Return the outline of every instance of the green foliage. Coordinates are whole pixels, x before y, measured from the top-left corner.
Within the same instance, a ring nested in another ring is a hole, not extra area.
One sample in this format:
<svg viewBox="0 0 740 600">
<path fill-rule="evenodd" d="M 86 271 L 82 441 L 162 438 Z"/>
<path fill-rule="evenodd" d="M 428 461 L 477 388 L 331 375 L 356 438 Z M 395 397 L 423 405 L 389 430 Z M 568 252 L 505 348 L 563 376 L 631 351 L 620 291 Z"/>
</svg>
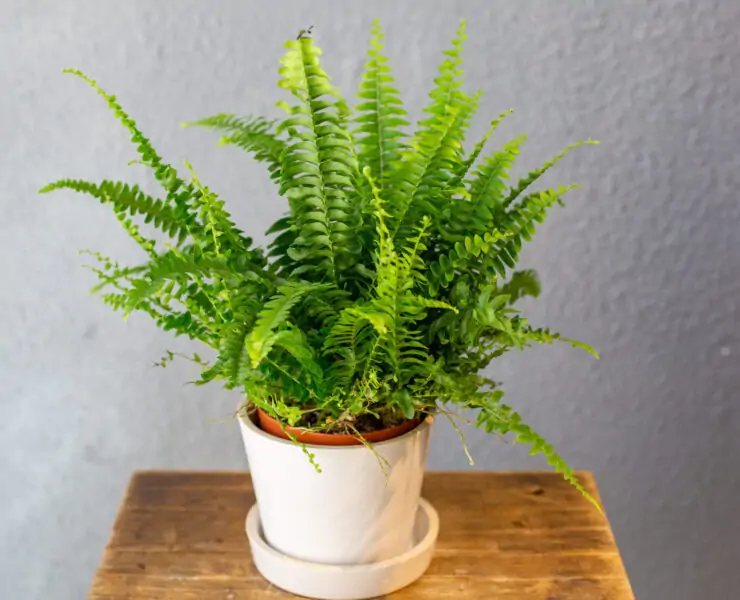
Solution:
<svg viewBox="0 0 740 600">
<path fill-rule="evenodd" d="M 390 73 L 391 69 L 387 64 L 388 60 L 382 53 L 383 47 L 382 42 L 383 36 L 378 20 L 373 23 L 368 62 L 360 86 L 358 97 L 361 101 L 355 108 L 357 115 L 355 119 L 356 127 L 353 131 L 359 161 L 370 169 L 371 176 L 376 180 L 379 187 L 383 188 L 401 157 L 401 151 L 406 149 L 405 139 L 407 135 L 403 128 L 408 125 L 399 92 L 394 86 L 394 80 Z"/>
<path fill-rule="evenodd" d="M 65 189 L 87 194 L 112 208 L 118 220 L 147 256 L 142 264 L 127 268 L 97 253 L 91 253 L 103 300 L 121 312 L 146 311 L 162 329 L 205 342 L 216 356 L 209 365 L 196 356 L 202 370 L 197 385 L 215 381 L 246 394 L 250 400 L 284 423 L 323 431 L 356 433 L 363 419 L 387 424 L 453 407 L 477 410 L 477 425 L 490 433 L 509 434 L 545 457 L 570 482 L 587 495 L 561 457 L 504 402 L 499 384 L 479 374 L 492 360 L 513 349 L 560 341 L 595 354 L 590 347 L 543 328 L 533 328 L 514 306 L 523 296 L 538 297 L 540 282 L 533 270 L 515 270 L 522 246 L 571 186 L 535 191 L 528 189 L 572 148 L 591 141 L 576 143 L 511 186 L 509 177 L 524 137 L 507 142 L 500 150 L 486 153 L 485 146 L 508 111 L 502 112 L 468 153 L 463 145 L 482 94 L 463 91 L 462 48 L 466 36 L 463 22 L 442 62 L 421 121 L 412 134 L 383 49 L 381 28 L 375 21 L 356 108 L 351 110 L 320 65 L 321 52 L 306 30 L 286 44 L 277 83 L 290 99 L 277 103 L 287 114 L 280 121 L 221 114 L 189 124 L 220 131 L 222 144 L 239 146 L 265 164 L 290 210 L 266 232 L 272 237 L 267 251 L 255 247 L 234 222 L 217 194 L 199 181 L 189 164 L 186 180 L 159 156 L 116 99 L 79 71 L 70 71 L 97 90 L 130 133 L 140 159 L 164 190 L 162 199 L 144 192 L 138 186 L 109 181 L 97 183 L 66 179 L 45 186 L 41 192 Z"/>
<path fill-rule="evenodd" d="M 232 114 L 221 114 L 208 118 L 183 124 L 184 127 L 199 126 L 223 132 L 219 145 L 235 145 L 251 153 L 257 161 L 266 163 L 271 177 L 275 180 L 279 181 L 281 177 L 281 156 L 287 145 L 274 132 L 275 122 L 259 117 L 252 117 L 242 118 Z"/>
</svg>

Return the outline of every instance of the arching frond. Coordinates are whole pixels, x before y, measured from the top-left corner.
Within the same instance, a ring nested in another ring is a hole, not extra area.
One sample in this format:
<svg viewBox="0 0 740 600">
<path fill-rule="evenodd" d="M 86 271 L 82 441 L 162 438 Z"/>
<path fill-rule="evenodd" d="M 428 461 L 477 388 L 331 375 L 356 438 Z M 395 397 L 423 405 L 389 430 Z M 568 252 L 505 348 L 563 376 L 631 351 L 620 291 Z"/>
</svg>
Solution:
<svg viewBox="0 0 740 600">
<path fill-rule="evenodd" d="M 277 340 L 274 333 L 279 327 L 287 322 L 291 309 L 308 293 L 321 289 L 327 289 L 331 286 L 306 283 L 289 283 L 278 288 L 278 293 L 267 301 L 259 315 L 246 343 L 248 352 L 255 369 L 268 354 L 270 350 Z"/>
<path fill-rule="evenodd" d="M 275 134 L 276 122 L 259 117 L 240 117 L 230 113 L 224 113 L 192 122 L 184 123 L 183 127 L 203 127 L 224 133 L 219 141 L 219 145 L 235 145 L 250 153 L 259 161 L 266 163 L 272 179 L 279 181 L 282 154 L 286 148 L 286 143 Z"/>
<path fill-rule="evenodd" d="M 394 86 L 394 80 L 390 73 L 391 69 L 387 64 L 388 60 L 383 54 L 383 34 L 379 23 L 376 19 L 373 23 L 368 59 L 362 79 L 358 96 L 361 100 L 356 109 L 355 121 L 357 125 L 353 132 L 360 164 L 369 167 L 371 175 L 382 189 L 401 156 L 401 151 L 406 148 L 404 127 L 409 125 L 398 91 Z"/>
<path fill-rule="evenodd" d="M 174 210 L 162 200 L 154 198 L 142 192 L 138 185 L 130 185 L 122 182 L 104 181 L 98 184 L 82 180 L 64 179 L 45 185 L 38 193 L 48 193 L 55 190 L 66 189 L 91 195 L 102 203 L 111 204 L 117 214 L 125 214 L 133 216 L 142 215 L 145 223 L 149 223 L 175 240 L 178 245 L 182 244 L 190 234 L 187 224 L 182 222 Z"/>
<path fill-rule="evenodd" d="M 344 119 L 347 109 L 337 90 L 331 84 L 319 61 L 320 52 L 311 38 L 302 37 L 285 43 L 287 51 L 281 62 L 279 86 L 291 92 L 298 104 L 279 103 L 289 115 L 279 126 L 279 131 L 287 131 L 289 138 L 288 145 L 282 156 L 281 189 L 290 202 L 292 226 L 297 234 L 289 251 L 291 257 L 299 266 L 294 273 L 320 280 L 338 282 L 344 255 L 352 245 L 350 240 L 348 191 L 357 175 L 357 162 L 351 146 L 350 137 L 344 127 Z"/>
<path fill-rule="evenodd" d="M 518 206 L 499 217 L 494 231 L 481 236 L 477 235 L 465 237 L 463 242 L 455 243 L 454 247 L 430 265 L 429 269 L 433 276 L 431 280 L 433 288 L 437 286 L 448 287 L 455 279 L 457 272 L 469 272 L 481 277 L 484 282 L 497 277 L 504 277 L 508 270 L 515 267 L 523 241 L 530 241 L 535 231 L 535 224 L 543 221 L 549 208 L 560 201 L 565 192 L 580 186 L 573 185 L 528 195 Z"/>
<path fill-rule="evenodd" d="M 465 23 L 463 20 L 452 43 L 452 48 L 444 53 L 446 57 L 439 68 L 439 75 L 435 80 L 435 86 L 430 93 L 430 102 L 424 110 L 428 117 L 419 122 L 417 132 L 409 144 L 409 149 L 402 153 L 402 160 L 393 179 L 394 190 L 391 214 L 394 222 L 393 233 L 397 242 L 403 244 L 412 232 L 414 224 L 423 216 L 444 213 L 449 204 L 451 195 L 459 190 L 451 189 L 450 184 L 456 181 L 456 174 L 462 171 L 464 160 L 463 142 L 471 119 L 478 107 L 481 93 L 467 94 L 460 89 L 462 84 L 462 46 L 465 39 Z"/>
<path fill-rule="evenodd" d="M 477 232 L 489 228 L 494 218 L 494 214 L 502 204 L 510 171 L 520 152 L 520 147 L 526 136 L 520 136 L 505 144 L 502 150 L 494 153 L 485 159 L 475 171 L 469 182 L 470 196 L 470 221 Z"/>
<path fill-rule="evenodd" d="M 508 282 L 504 283 L 499 290 L 500 294 L 508 296 L 510 304 L 515 304 L 521 297 L 529 296 L 535 298 L 539 296 L 541 289 L 539 278 L 536 271 L 528 268 L 527 270 L 515 271 Z"/>
<path fill-rule="evenodd" d="M 155 177 L 167 193 L 166 204 L 175 207 L 178 213 L 178 217 L 189 230 L 194 231 L 198 228 L 191 206 L 193 191 L 178 175 L 176 170 L 170 165 L 163 161 L 150 142 L 139 129 L 134 120 L 128 115 L 117 101 L 115 96 L 107 94 L 93 79 L 76 69 L 65 69 L 64 72 L 77 76 L 98 92 L 104 99 L 117 118 L 131 134 L 131 141 L 135 144 L 142 163 L 152 169 Z"/>
<path fill-rule="evenodd" d="M 549 161 L 545 163 L 542 167 L 531 172 L 525 177 L 519 180 L 517 185 L 513 187 L 502 203 L 503 207 L 507 207 L 515 201 L 519 196 L 525 190 L 571 151 L 576 148 L 585 145 L 598 145 L 599 141 L 589 139 L 588 140 L 580 141 L 570 145 Z"/>
<path fill-rule="evenodd" d="M 599 503 L 583 486 L 576 477 L 574 472 L 548 442 L 522 420 L 519 414 L 514 411 L 508 406 L 500 402 L 500 396 L 495 392 L 486 398 L 487 401 L 481 409 L 477 419 L 478 426 L 484 428 L 487 433 L 497 433 L 502 435 L 513 432 L 515 442 L 530 445 L 530 455 L 543 454 L 549 464 L 598 509 L 601 510 Z"/>
</svg>

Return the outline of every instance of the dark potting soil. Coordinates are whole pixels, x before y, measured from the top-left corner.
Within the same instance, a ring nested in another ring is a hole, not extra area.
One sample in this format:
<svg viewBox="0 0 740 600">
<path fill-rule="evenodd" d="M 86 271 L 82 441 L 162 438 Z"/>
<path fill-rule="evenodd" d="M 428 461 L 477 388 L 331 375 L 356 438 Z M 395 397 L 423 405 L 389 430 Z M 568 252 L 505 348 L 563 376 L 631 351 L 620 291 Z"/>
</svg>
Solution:
<svg viewBox="0 0 740 600">
<path fill-rule="evenodd" d="M 351 422 L 336 421 L 333 427 L 319 429 L 323 433 L 347 434 L 364 433 L 369 433 L 389 428 L 403 423 L 405 419 L 396 417 L 394 415 L 384 414 L 375 415 L 366 413 L 358 416 Z M 313 428 L 319 426 L 319 416 L 315 413 L 304 413 L 301 419 L 296 425 L 298 427 Z"/>
</svg>

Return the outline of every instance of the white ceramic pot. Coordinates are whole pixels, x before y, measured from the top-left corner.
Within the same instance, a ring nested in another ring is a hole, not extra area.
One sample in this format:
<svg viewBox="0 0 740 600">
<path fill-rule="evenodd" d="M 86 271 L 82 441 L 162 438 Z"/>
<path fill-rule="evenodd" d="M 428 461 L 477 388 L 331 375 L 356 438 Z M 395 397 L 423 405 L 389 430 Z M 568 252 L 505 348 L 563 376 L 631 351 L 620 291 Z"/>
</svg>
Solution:
<svg viewBox="0 0 740 600">
<path fill-rule="evenodd" d="M 300 446 L 268 434 L 257 427 L 251 418 L 244 416 L 239 420 L 258 505 L 261 524 L 265 540 L 274 549 L 286 555 L 309 562 L 337 565 L 357 565 L 388 560 L 409 551 L 413 543 L 413 533 L 419 502 L 432 419 L 423 422 L 413 430 L 394 439 L 374 444 L 374 449 L 387 461 L 384 473 L 375 454 L 364 446 L 328 446 L 306 445 L 322 472 L 317 472 Z"/>
</svg>

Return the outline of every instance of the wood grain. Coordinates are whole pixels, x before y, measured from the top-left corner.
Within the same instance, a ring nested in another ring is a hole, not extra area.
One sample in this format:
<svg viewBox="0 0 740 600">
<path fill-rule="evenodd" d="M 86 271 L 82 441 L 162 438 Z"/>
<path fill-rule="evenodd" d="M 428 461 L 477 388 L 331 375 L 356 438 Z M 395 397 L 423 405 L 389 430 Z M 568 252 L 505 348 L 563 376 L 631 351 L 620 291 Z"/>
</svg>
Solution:
<svg viewBox="0 0 740 600">
<path fill-rule="evenodd" d="M 426 575 L 421 580 L 392 596 L 393 600 L 414 600 L 423 598 L 471 600 L 635 600 L 607 520 L 556 474 L 547 472 L 445 472 L 426 475 L 423 494 L 440 512 L 441 526 L 435 557 Z M 252 564 L 244 531 L 244 518 L 255 498 L 248 473 L 147 471 L 134 474 L 89 594 L 89 600 L 275 600 L 295 598 L 263 580 Z M 587 489 L 598 498 L 598 490 L 590 473 L 578 473 Z"/>
</svg>

